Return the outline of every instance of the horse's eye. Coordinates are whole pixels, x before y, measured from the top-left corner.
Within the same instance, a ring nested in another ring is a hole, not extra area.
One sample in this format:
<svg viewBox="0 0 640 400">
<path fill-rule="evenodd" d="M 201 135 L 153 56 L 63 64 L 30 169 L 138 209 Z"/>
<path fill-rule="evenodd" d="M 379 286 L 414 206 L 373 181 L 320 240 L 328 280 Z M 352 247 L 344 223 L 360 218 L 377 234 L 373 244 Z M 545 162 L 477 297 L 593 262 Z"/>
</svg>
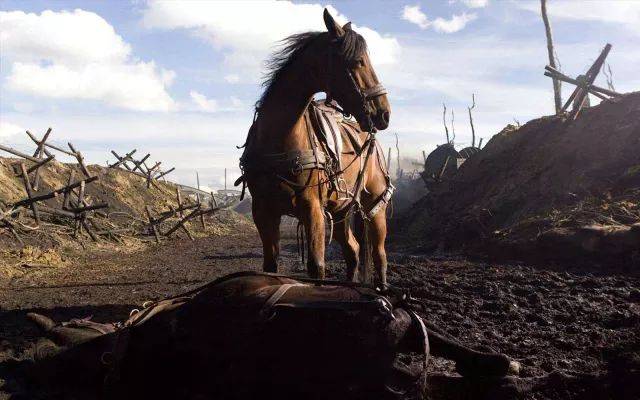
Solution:
<svg viewBox="0 0 640 400">
<path fill-rule="evenodd" d="M 364 60 L 362 59 L 356 59 L 358 60 L 354 60 L 352 64 L 353 68 L 357 68 L 364 67 Z"/>
</svg>

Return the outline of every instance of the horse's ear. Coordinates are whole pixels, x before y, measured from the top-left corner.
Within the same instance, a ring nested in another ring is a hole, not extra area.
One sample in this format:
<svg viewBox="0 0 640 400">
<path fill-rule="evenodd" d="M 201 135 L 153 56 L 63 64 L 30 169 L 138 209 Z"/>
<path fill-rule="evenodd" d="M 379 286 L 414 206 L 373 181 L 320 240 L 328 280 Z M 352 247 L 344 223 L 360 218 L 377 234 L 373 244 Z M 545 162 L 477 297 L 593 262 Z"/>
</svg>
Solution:
<svg viewBox="0 0 640 400">
<path fill-rule="evenodd" d="M 352 30 L 351 26 L 352 24 L 353 23 L 349 22 L 347 23 L 343 26 L 343 30 L 345 31 Z"/>
<path fill-rule="evenodd" d="M 326 27 L 329 33 L 334 37 L 342 37 L 344 34 L 344 29 L 338 24 L 336 22 L 327 9 L 325 7 L 324 11 L 323 16 Z"/>
</svg>

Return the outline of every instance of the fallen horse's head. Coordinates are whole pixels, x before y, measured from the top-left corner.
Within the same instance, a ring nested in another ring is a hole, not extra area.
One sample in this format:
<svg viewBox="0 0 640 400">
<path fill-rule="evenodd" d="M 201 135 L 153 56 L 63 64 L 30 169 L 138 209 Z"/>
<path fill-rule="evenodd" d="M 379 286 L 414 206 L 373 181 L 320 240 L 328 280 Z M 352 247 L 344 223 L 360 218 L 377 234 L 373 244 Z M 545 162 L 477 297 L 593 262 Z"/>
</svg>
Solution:
<svg viewBox="0 0 640 400">
<path fill-rule="evenodd" d="M 374 398 L 378 399 L 421 398 L 424 392 L 427 358 L 429 350 L 424 323 L 410 307 L 400 299 L 382 297 L 372 289 L 343 285 L 303 283 L 286 277 L 243 272 L 222 278 L 188 295 L 151 304 L 120 324 L 94 324 L 84 320 L 58 325 L 46 317 L 35 315 L 30 316 L 52 339 L 39 341 L 36 351 L 36 361 L 30 377 L 49 393 L 57 392 L 66 398 L 126 398 L 182 399 L 202 398 L 247 399 L 262 398 L 355 399 Z M 455 357 L 464 357 L 458 348 Z"/>
</svg>

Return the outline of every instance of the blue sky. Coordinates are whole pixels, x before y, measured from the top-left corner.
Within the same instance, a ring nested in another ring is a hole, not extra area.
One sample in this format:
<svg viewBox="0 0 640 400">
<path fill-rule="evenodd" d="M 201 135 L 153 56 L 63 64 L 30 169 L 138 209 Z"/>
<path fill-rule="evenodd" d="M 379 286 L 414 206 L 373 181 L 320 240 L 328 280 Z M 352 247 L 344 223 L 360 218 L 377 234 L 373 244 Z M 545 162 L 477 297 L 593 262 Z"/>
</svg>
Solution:
<svg viewBox="0 0 640 400">
<path fill-rule="evenodd" d="M 323 3 L 280 2 L 132 1 L 0 1 L 0 142 L 27 150 L 25 128 L 41 136 L 48 126 L 53 127 L 52 141 L 62 143 L 71 140 L 91 162 L 105 164 L 111 149 L 122 152 L 134 148 L 153 154 L 150 158 L 178 168 L 173 179 L 193 185 L 197 169 L 204 185 L 221 187 L 224 167 L 230 168 L 230 177 L 236 177 L 239 152 L 234 146 L 243 142 L 252 117 L 252 106 L 261 93 L 260 80 L 264 61 L 278 39 L 295 32 L 323 29 L 322 10 L 327 5 L 340 22 L 351 21 L 367 40 L 378 76 L 389 89 L 392 112 L 390 129 L 378 135 L 386 147 L 392 145 L 398 132 L 402 155 L 418 158 L 444 141 L 441 117 L 443 102 L 456 113 L 457 146 L 469 145 L 470 133 L 466 108 L 475 92 L 477 106 L 473 113 L 477 134 L 486 140 L 514 119 L 523 122 L 553 112 L 551 82 L 542 73 L 547 61 L 544 32 L 537 1 L 480 0 L 434 1 L 355 1 Z M 607 41 L 614 46 L 609 58 L 616 90 L 626 92 L 640 89 L 640 77 L 636 74 L 640 63 L 640 1 L 571 1 L 549 0 L 549 11 L 562 70 L 572 76 L 584 72 Z M 603 76 L 597 82 L 606 87 Z M 565 86 L 565 96 L 572 90 Z"/>
</svg>

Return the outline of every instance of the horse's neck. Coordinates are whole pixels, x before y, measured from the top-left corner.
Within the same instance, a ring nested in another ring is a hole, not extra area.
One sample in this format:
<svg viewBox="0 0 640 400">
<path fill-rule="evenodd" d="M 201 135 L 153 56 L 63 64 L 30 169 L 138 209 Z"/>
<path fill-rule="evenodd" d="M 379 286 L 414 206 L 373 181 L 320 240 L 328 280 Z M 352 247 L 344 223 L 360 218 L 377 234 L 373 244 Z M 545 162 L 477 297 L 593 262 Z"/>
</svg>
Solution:
<svg viewBox="0 0 640 400">
<path fill-rule="evenodd" d="M 261 144 L 261 149 L 268 147 L 275 151 L 282 151 L 303 146 L 302 143 L 306 143 L 306 131 L 304 127 L 304 115 L 313 96 L 319 90 L 315 82 L 309 78 L 309 73 L 302 67 L 304 63 L 300 62 L 290 66 L 284 75 L 279 77 L 267 96 L 263 101 L 259 113 L 259 127 L 258 139 Z"/>
</svg>

